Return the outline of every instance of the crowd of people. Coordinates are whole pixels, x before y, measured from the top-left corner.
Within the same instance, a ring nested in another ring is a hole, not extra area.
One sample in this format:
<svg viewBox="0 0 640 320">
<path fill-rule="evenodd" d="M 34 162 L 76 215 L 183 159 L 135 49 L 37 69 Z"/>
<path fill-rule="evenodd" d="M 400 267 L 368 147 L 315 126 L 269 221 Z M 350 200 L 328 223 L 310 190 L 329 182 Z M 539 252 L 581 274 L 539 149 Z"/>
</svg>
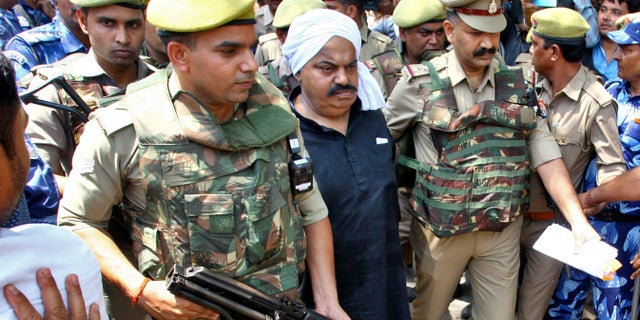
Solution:
<svg viewBox="0 0 640 320">
<path fill-rule="evenodd" d="M 632 319 L 634 280 L 640 271 L 640 192 L 634 186 L 640 179 L 640 105 L 640 0 L 559 0 L 551 5 L 510 0 L 232 0 L 206 1 L 137 0 L 0 0 L 0 243 L 0 258 L 10 262 L 0 274 L 0 319 L 223 319 L 230 313 L 226 306 L 205 306 L 169 291 L 165 279 L 180 268 L 203 267 L 274 297 L 299 303 L 330 319 L 446 319 L 463 272 L 471 284 L 472 302 L 466 316 L 476 319 L 581 319 L 589 294 L 597 319 Z M 566 265 L 533 249 L 537 238 L 554 223 L 571 229 L 578 252 L 586 242 L 601 240 L 615 247 L 622 267 L 607 281 Z M 415 277 L 415 288 L 407 288 L 407 279 Z"/>
</svg>

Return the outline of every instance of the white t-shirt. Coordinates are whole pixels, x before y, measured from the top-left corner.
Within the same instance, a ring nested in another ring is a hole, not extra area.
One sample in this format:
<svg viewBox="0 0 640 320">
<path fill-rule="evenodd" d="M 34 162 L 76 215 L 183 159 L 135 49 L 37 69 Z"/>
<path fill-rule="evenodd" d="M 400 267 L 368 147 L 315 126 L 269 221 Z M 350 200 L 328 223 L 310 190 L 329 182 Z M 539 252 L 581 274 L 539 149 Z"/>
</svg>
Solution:
<svg viewBox="0 0 640 320">
<path fill-rule="evenodd" d="M 41 297 L 41 292 L 36 281 L 36 271 L 41 268 L 46 267 L 50 269 L 55 279 L 66 306 L 67 304 L 67 295 L 65 287 L 65 278 L 72 273 L 77 273 L 87 309 L 94 302 L 100 304 L 101 319 L 108 319 L 105 307 L 100 269 L 97 260 L 83 240 L 70 231 L 56 226 L 44 224 L 28 224 L 9 229 L 0 227 L 0 289 L 10 283 L 14 284 L 31 302 L 41 315 L 45 312 Z M 7 320 L 17 319 L 11 307 L 0 290 L 0 319 Z"/>
</svg>

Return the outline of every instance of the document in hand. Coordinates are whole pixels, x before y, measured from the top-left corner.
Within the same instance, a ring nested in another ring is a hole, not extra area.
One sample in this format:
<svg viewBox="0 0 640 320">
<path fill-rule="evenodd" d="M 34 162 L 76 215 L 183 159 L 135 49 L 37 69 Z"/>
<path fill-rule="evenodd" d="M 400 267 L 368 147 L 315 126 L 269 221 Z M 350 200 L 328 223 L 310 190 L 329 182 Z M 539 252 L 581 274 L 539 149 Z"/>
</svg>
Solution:
<svg viewBox="0 0 640 320">
<path fill-rule="evenodd" d="M 575 242 L 572 232 L 568 229 L 557 224 L 551 224 L 543 233 L 533 246 L 534 249 L 551 257 L 590 274 L 603 280 L 611 280 L 615 271 L 621 267 L 620 262 L 616 260 L 617 254 L 617 249 L 600 240 L 590 240 L 585 243 L 579 252 L 575 252 Z"/>
</svg>

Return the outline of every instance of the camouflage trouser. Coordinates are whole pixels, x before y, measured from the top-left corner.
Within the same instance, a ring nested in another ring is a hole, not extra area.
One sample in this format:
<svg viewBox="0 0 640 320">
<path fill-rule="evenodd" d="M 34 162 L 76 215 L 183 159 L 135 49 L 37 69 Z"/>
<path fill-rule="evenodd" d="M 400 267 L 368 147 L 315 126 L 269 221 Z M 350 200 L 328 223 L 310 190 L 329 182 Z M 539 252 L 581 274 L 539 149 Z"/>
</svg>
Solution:
<svg viewBox="0 0 640 320">
<path fill-rule="evenodd" d="M 576 269 L 568 267 L 564 269 L 561 275 L 553 297 L 550 303 L 545 319 L 581 319 L 586 296 L 589 290 L 593 290 L 594 309 L 598 320 L 614 319 L 619 320 L 630 319 L 631 306 L 634 282 L 628 278 L 633 271 L 630 262 L 638 250 L 640 235 L 640 224 L 635 222 L 630 223 L 624 222 L 605 222 L 591 219 L 591 224 L 605 241 L 618 249 L 617 260 L 621 262 L 622 266 L 611 281 L 604 281 Z"/>
</svg>

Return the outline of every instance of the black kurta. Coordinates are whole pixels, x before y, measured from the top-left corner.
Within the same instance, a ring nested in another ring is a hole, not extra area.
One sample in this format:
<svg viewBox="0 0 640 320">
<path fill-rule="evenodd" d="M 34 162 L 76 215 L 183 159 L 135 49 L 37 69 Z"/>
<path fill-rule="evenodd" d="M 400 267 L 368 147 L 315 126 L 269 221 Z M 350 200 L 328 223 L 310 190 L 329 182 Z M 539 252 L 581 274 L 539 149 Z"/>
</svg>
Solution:
<svg viewBox="0 0 640 320">
<path fill-rule="evenodd" d="M 325 127 L 296 113 L 299 119 L 305 145 L 314 164 L 314 173 L 318 187 L 329 209 L 329 216 L 333 231 L 337 287 L 340 304 L 352 319 L 362 319 L 395 320 L 410 319 L 398 230 L 399 212 L 396 188 L 396 179 L 393 158 L 393 143 L 380 110 L 372 111 L 361 111 L 359 99 L 351 108 L 346 136 L 332 129 Z M 302 298 L 308 304 L 313 305 L 310 285 L 308 277 L 303 283 Z M 301 92 L 298 86 L 290 96 L 290 101 Z"/>
</svg>

